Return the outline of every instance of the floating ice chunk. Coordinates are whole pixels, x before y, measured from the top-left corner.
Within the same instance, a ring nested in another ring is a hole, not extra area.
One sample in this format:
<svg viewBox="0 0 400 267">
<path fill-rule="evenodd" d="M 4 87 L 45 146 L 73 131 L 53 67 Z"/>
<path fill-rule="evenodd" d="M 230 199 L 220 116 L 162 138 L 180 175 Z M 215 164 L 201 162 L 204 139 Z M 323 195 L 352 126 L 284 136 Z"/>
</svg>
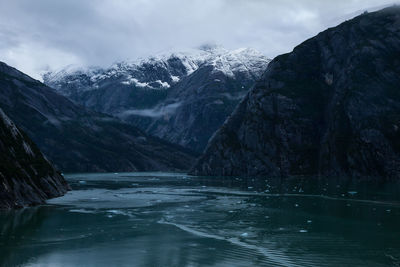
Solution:
<svg viewBox="0 0 400 267">
<path fill-rule="evenodd" d="M 86 181 L 81 181 L 83 180 L 79 181 L 80 184 L 86 184 Z"/>
<path fill-rule="evenodd" d="M 307 220 L 307 223 L 312 223 L 312 220 Z"/>
<path fill-rule="evenodd" d="M 117 210 L 108 210 L 107 212 L 109 213 L 118 214 L 121 212 Z"/>
<path fill-rule="evenodd" d="M 248 237 L 248 233 L 243 233 L 239 236 L 244 237 Z"/>
<path fill-rule="evenodd" d="M 299 207 L 299 205 L 297 203 L 293 206 L 298 207 Z"/>
<path fill-rule="evenodd" d="M 307 233 L 308 231 L 304 229 L 299 230 L 300 233 Z"/>
<path fill-rule="evenodd" d="M 94 211 L 83 209 L 72 209 L 70 210 L 69 211 L 69 212 L 80 213 L 95 213 Z"/>
<path fill-rule="evenodd" d="M 348 194 L 351 195 L 355 195 L 359 192 L 355 191 L 349 191 Z"/>
</svg>

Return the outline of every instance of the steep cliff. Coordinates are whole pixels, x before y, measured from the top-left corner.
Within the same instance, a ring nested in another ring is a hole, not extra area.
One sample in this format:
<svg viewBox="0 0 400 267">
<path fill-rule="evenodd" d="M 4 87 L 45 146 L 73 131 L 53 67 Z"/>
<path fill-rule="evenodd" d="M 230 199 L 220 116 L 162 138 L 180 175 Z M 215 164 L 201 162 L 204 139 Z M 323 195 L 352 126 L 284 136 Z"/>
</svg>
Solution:
<svg viewBox="0 0 400 267">
<path fill-rule="evenodd" d="M 33 205 L 42 203 L 47 199 L 63 195 L 69 188 L 65 180 L 44 157 L 34 143 L 20 130 L 15 125 L 4 113 L 0 108 L 0 209 L 6 209 Z"/>
<path fill-rule="evenodd" d="M 389 179 L 400 179 L 400 7 L 391 7 L 377 12 L 364 14 L 325 31 L 299 45 L 290 53 L 279 56 L 272 61 L 263 76 L 210 141 L 204 154 L 193 168 L 191 173 L 201 175 L 249 175 L 260 176 L 317 175 L 363 177 L 381 177 Z"/>
</svg>

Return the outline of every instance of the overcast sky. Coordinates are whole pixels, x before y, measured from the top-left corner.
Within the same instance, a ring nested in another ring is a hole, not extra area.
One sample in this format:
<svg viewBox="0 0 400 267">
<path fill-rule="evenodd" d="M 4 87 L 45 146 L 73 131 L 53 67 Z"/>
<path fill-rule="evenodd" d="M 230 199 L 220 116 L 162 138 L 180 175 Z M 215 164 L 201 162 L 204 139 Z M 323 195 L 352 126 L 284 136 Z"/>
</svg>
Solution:
<svg viewBox="0 0 400 267">
<path fill-rule="evenodd" d="M 36 78 L 40 78 L 40 72 L 49 69 L 57 69 L 70 64 L 107 66 L 119 60 L 134 59 L 162 52 L 182 50 L 186 48 L 193 48 L 206 43 L 220 44 L 228 49 L 234 49 L 242 47 L 252 47 L 272 58 L 279 54 L 291 51 L 299 43 L 325 29 L 353 16 L 360 11 L 400 2 L 392 0 L 388 1 L 382 0 L 90 0 L 0 0 L 0 60 L 21 70 Z"/>
</svg>

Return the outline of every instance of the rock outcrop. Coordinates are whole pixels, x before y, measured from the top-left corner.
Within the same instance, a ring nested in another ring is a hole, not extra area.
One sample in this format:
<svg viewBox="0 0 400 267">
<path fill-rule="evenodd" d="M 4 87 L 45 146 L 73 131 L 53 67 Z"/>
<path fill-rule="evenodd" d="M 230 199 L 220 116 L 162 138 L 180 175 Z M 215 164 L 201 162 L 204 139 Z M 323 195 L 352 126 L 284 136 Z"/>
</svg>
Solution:
<svg viewBox="0 0 400 267">
<path fill-rule="evenodd" d="M 0 209 L 8 209 L 34 205 L 43 203 L 47 199 L 57 197 L 66 193 L 69 187 L 64 178 L 60 175 L 43 155 L 34 143 L 28 138 L 26 134 L 16 127 L 16 126 L 4 113 L 0 108 Z"/>
<path fill-rule="evenodd" d="M 325 31 L 299 45 L 290 53 L 279 56 L 272 61 L 263 76 L 236 109 L 231 116 L 212 138 L 204 154 L 190 172 L 199 175 L 285 176 L 296 175 L 309 175 L 342 176 L 359 178 L 376 177 L 387 179 L 400 179 L 400 7 L 391 7 L 377 12 L 364 14 Z"/>
</svg>

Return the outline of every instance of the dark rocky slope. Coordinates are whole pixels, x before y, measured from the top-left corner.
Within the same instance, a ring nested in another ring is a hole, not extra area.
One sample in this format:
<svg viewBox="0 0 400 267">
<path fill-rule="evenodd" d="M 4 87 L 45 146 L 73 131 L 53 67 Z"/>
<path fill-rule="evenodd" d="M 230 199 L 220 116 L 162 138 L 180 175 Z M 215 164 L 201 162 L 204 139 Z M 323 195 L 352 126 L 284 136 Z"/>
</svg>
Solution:
<svg viewBox="0 0 400 267">
<path fill-rule="evenodd" d="M 35 144 L 27 137 L 25 133 L 19 130 L 15 125 L 4 113 L 0 108 L 0 209 L 6 209 L 33 205 L 42 203 L 47 199 L 60 196 L 66 193 L 69 187 L 64 179 L 44 157 Z"/>
<path fill-rule="evenodd" d="M 210 141 L 204 154 L 193 168 L 191 173 L 201 175 L 249 175 L 260 176 L 317 175 L 363 177 L 383 177 L 389 179 L 400 179 L 400 7 L 392 7 L 377 12 L 361 15 L 334 28 L 329 29 L 306 41 L 297 47 L 290 53 L 279 56 L 272 61 L 262 78 L 239 105 L 231 116 Z"/>
<path fill-rule="evenodd" d="M 17 125 L 27 133 L 49 159 L 61 170 L 65 172 L 116 171 L 163 171 L 186 170 L 193 164 L 194 157 L 187 151 L 180 147 L 149 136 L 133 126 L 122 122 L 115 118 L 99 113 L 89 111 L 58 94 L 52 89 L 9 66 L 0 62 L 0 106 Z"/>
<path fill-rule="evenodd" d="M 187 52 L 154 57 L 138 62 L 121 62 L 107 69 L 94 68 L 82 69 L 67 68 L 58 72 L 48 73 L 43 76 L 44 82 L 70 99 L 91 109 L 119 117 L 152 135 L 201 153 L 204 149 L 213 133 L 218 129 L 255 82 L 265 70 L 270 60 L 258 52 L 252 49 L 241 49 L 229 51 L 217 46 L 205 46 L 200 49 Z"/>
</svg>

